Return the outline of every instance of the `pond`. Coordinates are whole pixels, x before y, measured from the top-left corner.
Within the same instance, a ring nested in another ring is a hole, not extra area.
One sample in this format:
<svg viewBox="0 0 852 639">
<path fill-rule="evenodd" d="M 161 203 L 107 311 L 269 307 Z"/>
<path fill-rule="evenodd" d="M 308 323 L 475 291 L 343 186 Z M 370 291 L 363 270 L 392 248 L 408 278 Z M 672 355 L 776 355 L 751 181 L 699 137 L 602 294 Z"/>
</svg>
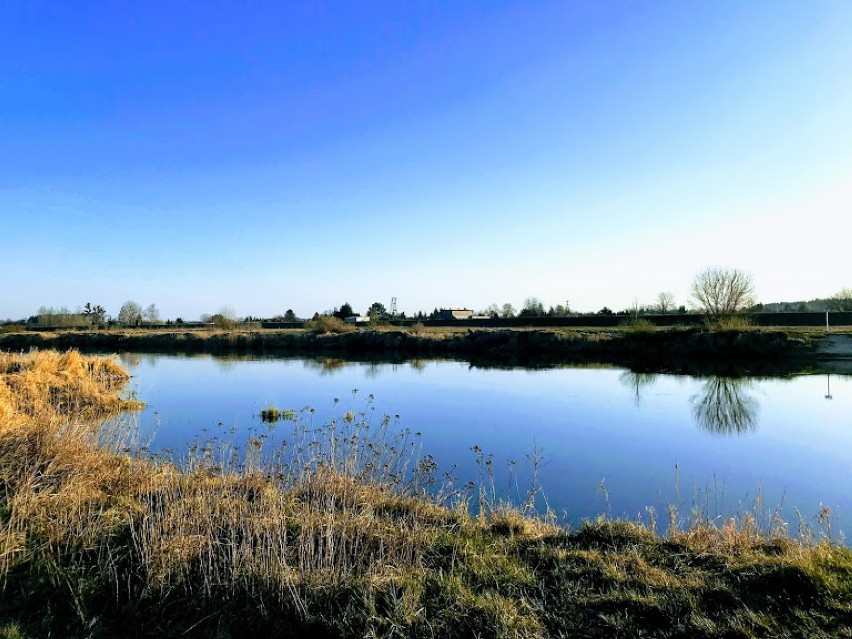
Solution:
<svg viewBox="0 0 852 639">
<path fill-rule="evenodd" d="M 480 368 L 464 362 L 419 360 L 402 363 L 357 362 L 334 359 L 243 358 L 140 354 L 119 356 L 133 375 L 132 389 L 148 406 L 137 418 L 137 440 L 151 452 L 183 460 L 192 445 L 213 439 L 243 450 L 249 437 L 263 436 L 265 450 L 275 450 L 288 436 L 287 426 L 263 424 L 259 413 L 269 405 L 291 410 L 318 427 L 350 410 L 369 413 L 375 422 L 391 415 L 391 428 L 417 432 L 418 447 L 462 482 L 481 479 L 482 460 L 490 460 L 494 494 L 522 503 L 530 486 L 541 486 L 537 507 L 549 507 L 570 525 L 602 513 L 647 519 L 653 507 L 661 527 L 668 525 L 667 505 L 674 504 L 684 519 L 696 508 L 710 517 L 725 517 L 757 510 L 765 523 L 776 509 L 795 531 L 802 520 L 819 529 L 818 515 L 828 513 L 833 538 L 852 525 L 852 376 L 820 374 L 781 378 L 730 377 L 640 373 L 616 367 Z"/>
</svg>

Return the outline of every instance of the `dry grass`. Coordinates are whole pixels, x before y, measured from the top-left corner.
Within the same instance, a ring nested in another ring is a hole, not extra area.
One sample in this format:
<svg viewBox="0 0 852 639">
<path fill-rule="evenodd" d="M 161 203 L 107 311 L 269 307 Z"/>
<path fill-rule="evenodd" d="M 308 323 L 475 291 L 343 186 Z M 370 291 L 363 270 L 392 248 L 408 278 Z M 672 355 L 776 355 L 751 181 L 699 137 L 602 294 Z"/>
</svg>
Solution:
<svg viewBox="0 0 852 639">
<path fill-rule="evenodd" d="M 746 331 L 758 329 L 758 327 L 752 318 L 746 315 L 739 314 L 735 315 L 724 316 L 713 319 L 706 320 L 705 325 L 706 329 L 710 331 Z"/>
<path fill-rule="evenodd" d="M 91 418 L 140 407 L 140 403 L 121 398 L 117 393 L 129 380 L 130 376 L 114 359 L 84 357 L 74 350 L 63 353 L 55 351 L 40 351 L 25 356 L 0 352 L 0 418 L 25 417 L 41 422 L 59 419 L 69 421 Z"/>
<path fill-rule="evenodd" d="M 128 376 L 110 360 L 88 359 L 74 353 L 0 357 L 0 569 L 5 583 L 0 603 L 0 636 L 273 636 L 407 637 L 698 636 L 705 637 L 850 636 L 852 626 L 852 552 L 817 539 L 790 539 L 783 525 L 761 528 L 750 518 L 718 524 L 702 520 L 660 536 L 651 524 L 602 519 L 571 532 L 494 500 L 486 491 L 460 490 L 436 476 L 433 460 L 417 456 L 416 434 L 395 432 L 391 420 L 370 423 L 370 412 L 343 411 L 332 423 L 313 428 L 308 414 L 286 414 L 292 428 L 286 449 L 265 456 L 262 439 L 253 440 L 238 459 L 210 444 L 194 449 L 185 468 L 122 456 L 97 446 L 97 419 L 137 405 L 118 396 Z M 468 498 L 476 493 L 479 512 L 472 514 Z"/>
</svg>

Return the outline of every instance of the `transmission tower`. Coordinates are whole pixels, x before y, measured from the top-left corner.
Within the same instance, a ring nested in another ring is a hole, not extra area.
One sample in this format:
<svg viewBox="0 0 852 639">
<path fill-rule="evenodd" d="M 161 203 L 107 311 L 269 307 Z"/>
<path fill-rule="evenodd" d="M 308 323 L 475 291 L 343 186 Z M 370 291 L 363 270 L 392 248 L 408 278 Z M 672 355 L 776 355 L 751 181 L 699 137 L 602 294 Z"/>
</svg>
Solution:
<svg viewBox="0 0 852 639">
<path fill-rule="evenodd" d="M 397 312 L 397 298 L 392 296 L 390 313 L 391 317 L 395 317 Z"/>
</svg>

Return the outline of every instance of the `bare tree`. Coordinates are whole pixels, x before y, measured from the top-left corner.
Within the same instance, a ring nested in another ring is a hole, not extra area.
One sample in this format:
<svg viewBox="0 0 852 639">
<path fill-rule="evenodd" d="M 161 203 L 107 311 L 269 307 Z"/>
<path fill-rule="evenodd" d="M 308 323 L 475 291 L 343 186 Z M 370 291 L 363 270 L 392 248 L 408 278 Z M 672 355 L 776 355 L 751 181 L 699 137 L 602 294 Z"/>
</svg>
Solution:
<svg viewBox="0 0 852 639">
<path fill-rule="evenodd" d="M 729 317 L 745 310 L 754 304 L 755 300 L 753 283 L 749 274 L 738 269 L 715 267 L 710 267 L 698 273 L 695 277 L 690 290 L 691 296 L 696 307 L 713 319 Z"/>
<path fill-rule="evenodd" d="M 830 310 L 839 312 L 848 311 L 852 311 L 852 289 L 848 288 L 843 288 L 829 298 L 829 306 Z"/>
<path fill-rule="evenodd" d="M 152 303 L 143 311 L 142 316 L 145 321 L 152 324 L 160 322 L 160 316 L 159 311 L 156 304 Z"/>
<path fill-rule="evenodd" d="M 657 300 L 657 309 L 662 314 L 666 314 L 672 311 L 675 305 L 675 298 L 673 293 L 666 291 L 658 293 Z"/>
<path fill-rule="evenodd" d="M 506 318 L 515 318 L 516 312 L 514 306 L 510 303 L 506 303 L 502 305 L 501 313 L 501 317 Z"/>
<path fill-rule="evenodd" d="M 126 326 L 134 326 L 139 324 L 142 318 L 143 309 L 139 304 L 133 301 L 127 301 L 122 306 L 118 315 L 118 322 Z"/>
</svg>

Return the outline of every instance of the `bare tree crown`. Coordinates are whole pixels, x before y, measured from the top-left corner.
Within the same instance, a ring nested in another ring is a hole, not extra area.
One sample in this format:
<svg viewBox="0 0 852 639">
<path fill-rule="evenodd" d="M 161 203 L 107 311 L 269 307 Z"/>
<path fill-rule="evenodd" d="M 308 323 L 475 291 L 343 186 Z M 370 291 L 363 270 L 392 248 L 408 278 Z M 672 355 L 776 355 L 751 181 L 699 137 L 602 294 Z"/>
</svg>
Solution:
<svg viewBox="0 0 852 639">
<path fill-rule="evenodd" d="M 742 270 L 717 267 L 712 267 L 699 272 L 695 277 L 690 290 L 691 296 L 697 308 L 713 318 L 730 316 L 747 309 L 755 303 L 754 287 L 750 276 Z"/>
</svg>

